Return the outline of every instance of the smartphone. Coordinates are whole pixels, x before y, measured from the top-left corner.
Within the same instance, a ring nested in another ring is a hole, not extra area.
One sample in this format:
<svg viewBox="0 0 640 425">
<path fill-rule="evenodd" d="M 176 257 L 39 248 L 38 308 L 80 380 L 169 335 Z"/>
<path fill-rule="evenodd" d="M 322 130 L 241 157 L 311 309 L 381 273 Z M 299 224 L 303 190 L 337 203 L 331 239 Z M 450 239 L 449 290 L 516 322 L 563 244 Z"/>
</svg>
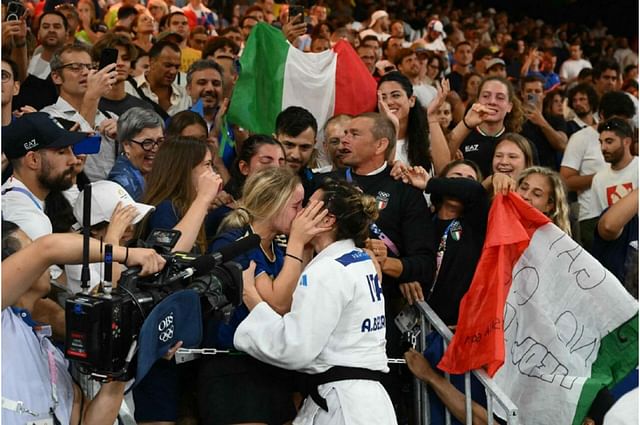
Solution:
<svg viewBox="0 0 640 425">
<path fill-rule="evenodd" d="M 538 96 L 535 94 L 531 93 L 527 95 L 527 103 L 532 105 L 535 106 L 538 104 Z"/>
<path fill-rule="evenodd" d="M 6 21 L 18 21 L 25 14 L 26 10 L 25 6 L 20 2 L 16 1 L 12 1 L 8 3 L 7 10 Z"/>
<path fill-rule="evenodd" d="M 72 148 L 74 155 L 89 155 L 98 153 L 100 151 L 101 141 L 101 135 L 96 135 L 94 136 L 89 136 L 73 145 Z"/>
<path fill-rule="evenodd" d="M 99 68 L 100 70 L 111 64 L 117 63 L 118 54 L 118 50 L 113 48 L 105 48 L 102 52 L 100 57 Z"/>
<path fill-rule="evenodd" d="M 294 18 L 299 15 L 303 15 L 303 19 L 304 17 L 304 6 L 300 5 L 291 5 L 289 8 L 289 21 L 290 21 Z"/>
</svg>

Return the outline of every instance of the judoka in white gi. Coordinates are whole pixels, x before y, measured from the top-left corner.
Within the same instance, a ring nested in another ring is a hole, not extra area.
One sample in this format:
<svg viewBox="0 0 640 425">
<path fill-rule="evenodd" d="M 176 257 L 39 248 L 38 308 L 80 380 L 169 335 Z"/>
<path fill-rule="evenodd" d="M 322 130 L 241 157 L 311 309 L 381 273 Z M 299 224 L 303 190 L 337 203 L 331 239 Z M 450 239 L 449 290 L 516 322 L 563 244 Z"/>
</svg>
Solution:
<svg viewBox="0 0 640 425">
<path fill-rule="evenodd" d="M 332 226 L 331 230 L 315 236 L 311 242 L 317 255 L 304 270 L 293 296 L 291 311 L 282 317 L 263 302 L 255 288 L 252 266 L 244 274 L 244 301 L 251 312 L 238 328 L 234 338 L 235 347 L 262 361 L 284 368 L 296 370 L 311 375 L 311 380 L 325 376 L 324 382 L 316 386 L 320 398 L 311 398 L 312 388 L 293 424 L 397 424 L 390 398 L 376 377 L 388 371 L 385 343 L 386 318 L 379 271 L 368 253 L 361 249 L 368 234 L 369 224 L 378 216 L 375 200 L 346 182 L 327 181 L 310 198 L 322 200 L 329 213 L 325 218 Z M 319 406 L 326 401 L 326 410 Z"/>
</svg>

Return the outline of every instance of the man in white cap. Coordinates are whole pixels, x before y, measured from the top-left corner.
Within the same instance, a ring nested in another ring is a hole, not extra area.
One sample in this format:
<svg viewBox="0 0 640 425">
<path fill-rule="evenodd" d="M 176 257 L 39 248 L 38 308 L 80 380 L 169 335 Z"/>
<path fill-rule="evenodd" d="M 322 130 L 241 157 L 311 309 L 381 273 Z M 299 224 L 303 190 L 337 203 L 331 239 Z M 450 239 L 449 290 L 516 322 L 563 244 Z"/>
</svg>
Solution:
<svg viewBox="0 0 640 425">
<path fill-rule="evenodd" d="M 431 51 L 434 51 L 439 54 L 442 55 L 446 54 L 447 50 L 444 40 L 446 36 L 442 22 L 435 19 L 430 21 L 427 27 L 427 32 L 425 36 L 427 43 L 424 48 Z"/>
<path fill-rule="evenodd" d="M 373 35 L 377 37 L 381 43 L 391 36 L 388 32 L 390 25 L 389 16 L 387 12 L 383 10 L 376 10 L 371 16 L 369 26 L 370 27 L 362 31 L 361 31 L 359 35 L 361 39 L 369 35 Z"/>
</svg>

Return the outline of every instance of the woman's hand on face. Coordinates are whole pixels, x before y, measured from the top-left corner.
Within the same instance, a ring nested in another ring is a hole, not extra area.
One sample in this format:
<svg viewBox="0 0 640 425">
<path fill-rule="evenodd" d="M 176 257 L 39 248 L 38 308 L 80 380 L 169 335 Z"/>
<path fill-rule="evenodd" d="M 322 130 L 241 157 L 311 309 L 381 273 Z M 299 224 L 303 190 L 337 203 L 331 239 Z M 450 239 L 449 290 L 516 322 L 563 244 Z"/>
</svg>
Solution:
<svg viewBox="0 0 640 425">
<path fill-rule="evenodd" d="M 333 226 L 325 224 L 321 224 L 323 220 L 328 214 L 328 210 L 323 208 L 324 202 L 311 199 L 305 208 L 298 212 L 292 223 L 289 237 L 291 240 L 295 240 L 303 245 L 305 245 L 313 239 L 313 237 L 320 233 L 330 230 Z"/>
<path fill-rule="evenodd" d="M 203 171 L 198 178 L 196 190 L 197 192 L 197 197 L 201 198 L 206 201 L 207 205 L 211 205 L 216 197 L 222 185 L 222 178 L 216 173 L 212 169 L 208 169 Z"/>
<path fill-rule="evenodd" d="M 503 173 L 494 173 L 492 178 L 493 192 L 495 194 L 501 194 L 506 195 L 510 192 L 515 191 L 517 185 L 515 180 L 508 175 Z"/>
</svg>

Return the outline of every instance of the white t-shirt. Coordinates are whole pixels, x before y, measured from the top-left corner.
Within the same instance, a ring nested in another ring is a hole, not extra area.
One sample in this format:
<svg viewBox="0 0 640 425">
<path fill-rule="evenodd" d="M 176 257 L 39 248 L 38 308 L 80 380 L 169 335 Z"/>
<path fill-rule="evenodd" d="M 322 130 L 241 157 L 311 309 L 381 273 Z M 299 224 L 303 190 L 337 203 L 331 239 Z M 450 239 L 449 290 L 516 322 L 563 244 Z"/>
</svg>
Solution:
<svg viewBox="0 0 640 425">
<path fill-rule="evenodd" d="M 594 175 L 591 188 L 593 193 L 593 208 L 601 213 L 607 208 L 616 203 L 634 189 L 638 187 L 638 157 L 633 157 L 632 161 L 624 168 L 620 170 L 614 170 L 609 166 Z"/>
<path fill-rule="evenodd" d="M 559 74 L 562 80 L 571 80 L 577 77 L 580 71 L 585 68 L 592 68 L 591 63 L 587 60 L 583 59 L 575 60 L 571 59 L 567 59 L 562 63 L 561 68 Z"/>
<path fill-rule="evenodd" d="M 622 396 L 617 401 L 605 415 L 603 425 L 634 425 L 638 424 L 639 418 L 638 410 L 639 388 L 637 387 Z"/>
<path fill-rule="evenodd" d="M 390 36 L 390 34 L 384 33 L 378 33 L 373 30 L 374 29 L 368 28 L 359 33 L 359 35 L 360 39 L 364 39 L 364 37 L 371 35 L 372 35 L 376 36 L 381 43 L 387 40 Z"/>
<path fill-rule="evenodd" d="M 413 90 L 416 97 L 420 102 L 421 106 L 426 110 L 430 103 L 436 98 L 437 94 L 437 90 L 433 86 L 425 84 L 419 84 L 413 86 Z"/>
<path fill-rule="evenodd" d="M 400 161 L 406 165 L 410 165 L 408 157 L 407 145 L 405 140 L 404 138 L 402 139 L 397 139 L 396 143 L 394 160 L 396 161 Z"/>
<path fill-rule="evenodd" d="M 41 58 L 41 54 L 35 54 L 32 58 L 28 66 L 27 73 L 41 79 L 46 80 L 51 72 L 50 63 L 46 61 Z"/>
<path fill-rule="evenodd" d="M 52 233 L 52 225 L 49 218 L 44 212 L 44 201 L 39 199 L 20 181 L 12 176 L 2 186 L 2 200 L 1 204 L 3 220 L 11 221 L 17 225 L 33 240 Z"/>
<path fill-rule="evenodd" d="M 561 166 L 577 170 L 580 176 L 593 175 L 607 166 L 600 148 L 599 135 L 597 131 L 591 127 L 586 127 L 573 134 L 569 140 L 563 156 Z M 601 214 L 597 210 L 593 210 L 591 201 L 592 195 L 592 191 L 590 188 L 578 193 L 579 213 L 579 221 L 597 217 Z"/>
</svg>

